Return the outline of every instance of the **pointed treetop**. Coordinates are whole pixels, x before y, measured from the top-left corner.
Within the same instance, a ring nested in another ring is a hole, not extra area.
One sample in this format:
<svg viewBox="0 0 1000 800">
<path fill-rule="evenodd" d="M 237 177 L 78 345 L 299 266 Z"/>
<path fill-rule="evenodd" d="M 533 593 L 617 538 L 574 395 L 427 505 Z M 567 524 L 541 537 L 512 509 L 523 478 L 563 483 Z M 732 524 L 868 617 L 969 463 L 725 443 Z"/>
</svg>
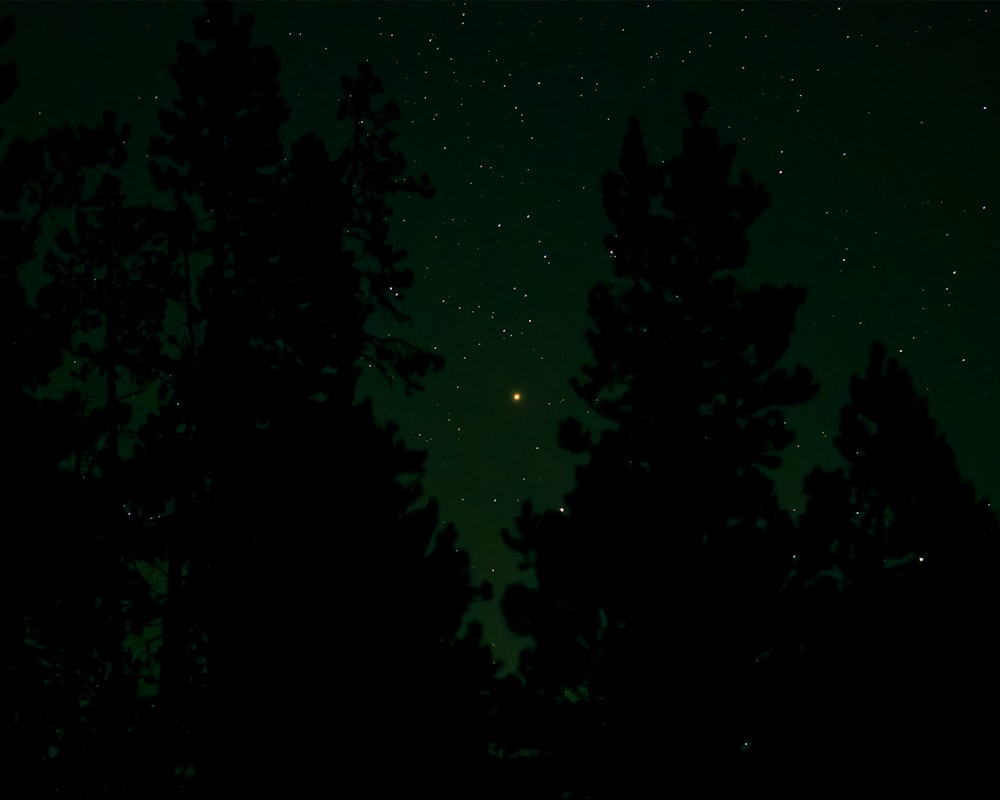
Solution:
<svg viewBox="0 0 1000 800">
<path fill-rule="evenodd" d="M 708 100 L 702 95 L 696 92 L 690 91 L 683 94 L 683 99 L 687 108 L 689 117 L 693 125 L 700 125 L 701 120 L 709 105 Z"/>
</svg>

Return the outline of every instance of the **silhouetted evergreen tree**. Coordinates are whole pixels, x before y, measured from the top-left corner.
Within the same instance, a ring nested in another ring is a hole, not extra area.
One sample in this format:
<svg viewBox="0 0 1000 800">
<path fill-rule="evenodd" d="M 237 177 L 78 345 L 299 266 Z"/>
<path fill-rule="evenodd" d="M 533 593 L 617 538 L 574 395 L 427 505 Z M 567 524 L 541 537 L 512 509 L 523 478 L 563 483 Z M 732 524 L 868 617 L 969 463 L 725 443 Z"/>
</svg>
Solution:
<svg viewBox="0 0 1000 800">
<path fill-rule="evenodd" d="M 142 524 L 144 489 L 125 457 L 130 449 L 122 440 L 136 441 L 137 425 L 132 422 L 134 399 L 153 402 L 153 389 L 163 366 L 161 351 L 172 267 L 165 234 L 156 228 L 158 216 L 152 209 L 131 205 L 123 194 L 120 180 L 110 168 L 98 179 L 92 194 L 78 202 L 68 224 L 59 231 L 43 265 L 52 280 L 39 294 L 39 305 L 68 328 L 67 349 L 74 365 L 69 374 L 88 401 L 81 410 L 81 447 L 74 455 L 74 472 L 87 482 L 89 507 L 81 517 L 94 531 L 95 564 L 91 572 L 100 588 L 101 616 L 97 649 L 104 664 L 99 690 L 88 709 L 100 723 L 86 761 L 99 783 L 114 774 L 123 784 L 119 791 L 129 796 L 172 775 L 173 764 L 157 734 L 151 694 L 159 689 L 153 656 L 142 647 L 162 626 L 163 609 L 137 558 L 151 564 L 166 555 L 158 530 Z M 117 135 L 124 143 L 128 128 Z"/>
<path fill-rule="evenodd" d="M 400 251 L 389 244 L 390 194 L 431 191 L 426 178 L 414 178 L 393 146 L 399 109 L 378 99 L 383 87 L 366 64 L 343 82 L 338 117 L 350 125 L 349 141 L 333 159 L 313 135 L 301 138 L 286 161 L 279 130 L 287 117 L 274 51 L 251 43 L 252 19 L 225 3 L 208 3 L 171 70 L 180 94 L 150 146 L 152 182 L 171 197 L 170 209 L 138 208 L 123 195 L 115 171 L 124 161 L 123 132 L 110 114 L 97 129 L 55 129 L 39 142 L 14 141 L 0 160 L 0 280 L 4 289 L 4 407 L 19 420 L 9 455 L 20 477 L 5 484 L 5 519 L 24 521 L 45 507 L 47 527 L 67 533 L 58 545 L 22 534 L 10 536 L 4 615 L 5 666 L 15 677 L 15 699 L 4 705 L 22 769 L 10 778 L 20 797 L 28 785 L 44 796 L 119 797 L 203 795 L 212 788 L 298 797 L 332 782 L 351 790 L 360 781 L 387 795 L 427 790 L 444 797 L 468 797 L 470 771 L 489 781 L 487 716 L 493 667 L 475 626 L 461 633 L 468 602 L 478 596 L 453 528 L 439 523 L 435 503 L 422 497 L 423 454 L 405 447 L 395 426 L 378 423 L 369 401 L 355 398 L 360 368 L 369 364 L 414 390 L 440 358 L 398 339 L 378 336 L 369 322 L 380 312 L 404 321 L 397 301 L 413 279 Z M 44 262 L 51 280 L 34 308 L 27 301 L 16 270 L 32 258 L 46 212 L 71 206 Z M 98 392 L 69 391 L 67 402 L 42 404 L 33 394 L 66 354 L 74 363 L 73 376 Z M 129 425 L 129 394 L 156 386 L 160 405 L 140 431 Z M 167 588 L 147 586 L 136 557 L 168 563 Z M 0 100 L 10 95 L 16 73 L 8 64 L 0 70 Z M 96 165 L 105 170 L 85 197 L 80 171 Z M 0 41 L 13 30 L 4 18 Z"/>
<path fill-rule="evenodd" d="M 438 524 L 435 504 L 421 499 L 422 454 L 404 447 L 395 428 L 378 424 L 367 401 L 355 402 L 360 364 L 371 363 L 414 387 L 438 359 L 413 347 L 371 334 L 368 317 L 381 308 L 402 319 L 396 300 L 413 277 L 400 263 L 404 254 L 388 244 L 389 195 L 399 190 L 430 194 L 426 181 L 407 176 L 405 159 L 391 148 L 398 108 L 376 102 L 382 87 L 366 65 L 345 82 L 338 116 L 352 124 L 347 147 L 333 160 L 313 135 L 296 142 L 286 163 L 279 131 L 288 114 L 277 83 L 279 63 L 272 50 L 251 43 L 252 19 L 225 3 L 209 3 L 194 25 L 198 43 L 181 43 L 172 73 L 180 93 L 173 110 L 160 113 L 163 136 L 153 140 L 150 150 L 155 185 L 172 193 L 176 212 L 167 232 L 179 245 L 178 270 L 186 287 L 177 300 L 183 319 L 170 343 L 176 353 L 169 402 L 148 428 L 144 460 L 174 501 L 171 577 L 184 566 L 182 607 L 208 618 L 205 628 L 214 708 L 212 752 L 196 760 L 196 770 L 227 790 L 299 795 L 325 784 L 362 780 L 380 794 L 428 786 L 441 796 L 467 796 L 469 787 L 455 765 L 487 764 L 482 708 L 493 669 L 475 631 L 459 639 L 462 617 L 473 596 L 466 555 L 454 547 L 454 530 Z M 181 624 L 180 649 L 194 628 Z M 438 723 L 432 736 L 425 726 L 432 717 Z"/>
<path fill-rule="evenodd" d="M 200 694 L 200 678 L 191 672 L 193 662 L 180 656 L 196 652 L 212 664 L 214 705 L 222 712 L 213 722 L 213 742 L 230 742 L 243 721 L 232 714 L 250 687 L 240 684 L 254 619 L 244 602 L 254 541 L 265 533 L 252 523 L 247 503 L 262 491 L 258 473 L 266 459 L 268 379 L 264 348 L 274 337 L 268 327 L 268 271 L 280 269 L 276 231 L 278 169 L 284 154 L 279 130 L 290 114 L 277 82 L 279 63 L 272 49 L 251 43 L 251 16 L 236 17 L 231 3 L 213 3 L 194 22 L 195 42 L 180 42 L 170 73 L 179 91 L 172 108 L 158 113 L 163 136 L 154 137 L 148 150 L 154 187 L 172 195 L 174 212 L 167 229 L 175 244 L 181 293 L 168 344 L 176 359 L 169 371 L 170 392 L 161 413 L 152 418 L 144 433 L 147 449 L 141 459 L 175 509 L 165 527 L 170 533 L 169 577 L 171 610 L 164 632 L 164 694 L 177 709 L 189 706 L 191 693 Z M 191 754 L 199 777 L 214 781 L 219 755 L 232 749 L 217 747 L 214 751 Z M 207 701 L 200 701 L 200 714 L 207 713 Z"/>
<path fill-rule="evenodd" d="M 129 205 L 122 191 L 120 178 L 108 170 L 100 179 L 92 195 L 76 205 L 72 224 L 59 230 L 53 247 L 46 254 L 44 267 L 52 280 L 40 293 L 39 303 L 50 315 L 63 321 L 70 331 L 70 354 L 75 365 L 71 376 L 82 383 L 84 391 L 94 375 L 103 392 L 102 402 L 91 413 L 99 443 L 95 443 L 95 467 L 105 479 L 118 472 L 123 453 L 120 439 L 132 417 L 132 399 L 152 385 L 160 375 L 162 365 L 161 352 L 171 269 L 165 234 L 150 225 L 157 218 L 152 209 Z M 120 487 L 111 492 L 122 496 Z"/>
<path fill-rule="evenodd" d="M 946 774 L 953 783 L 987 775 L 998 736 L 980 723 L 1000 711 L 997 681 L 998 661 L 990 634 L 998 601 L 1000 527 L 991 508 L 960 475 L 951 448 L 930 415 L 926 398 L 918 395 L 906 370 L 875 342 L 865 373 L 850 380 L 850 399 L 841 412 L 836 446 L 847 469 L 815 470 L 806 479 L 807 506 L 798 523 L 794 569 L 788 580 L 797 656 L 782 659 L 773 677 L 771 708 L 778 711 L 773 756 L 837 770 L 842 776 L 877 776 L 915 785 Z"/>
<path fill-rule="evenodd" d="M 8 478 L 3 482 L 3 519 L 2 642 L 0 650 L 6 685 L 1 695 L 5 740 L 12 743 L 7 752 L 13 769 L 4 776 L 5 795 L 22 781 L 40 781 L 58 715 L 51 710 L 50 676 L 39 651 L 42 645 L 32 633 L 48 603 L 42 554 L 45 548 L 27 521 L 43 507 L 41 486 L 52 481 L 62 451 L 43 434 L 50 419 L 29 391 L 44 381 L 45 374 L 59 362 L 58 339 L 42 326 L 36 309 L 30 306 L 17 272 L 33 254 L 38 235 L 38 214 L 30 203 L 31 184 L 39 185 L 45 176 L 41 142 L 21 142 L 6 145 L 0 164 L 0 311 L 0 349 L 5 367 L 0 373 L 0 407 L 4 408 L 5 457 Z M 7 102 L 17 84 L 16 65 L 5 61 L 0 67 L 0 100 Z M 15 29 L 12 17 L 0 17 L 0 44 L 6 44 Z M 32 431 L 40 436 L 33 441 Z"/>
<path fill-rule="evenodd" d="M 784 422 L 783 407 L 806 401 L 815 392 L 810 374 L 800 366 L 790 373 L 779 367 L 804 291 L 793 287 L 744 289 L 733 273 L 742 266 L 749 250 L 745 231 L 768 204 L 763 188 L 744 173 L 736 183 L 729 180 L 736 147 L 720 145 L 716 132 L 700 123 L 707 101 L 693 93 L 685 96 L 690 117 L 680 156 L 660 165 L 648 162 L 637 120 L 630 120 L 617 170 L 603 178 L 604 206 L 614 231 L 605 238 L 616 278 L 593 289 L 590 296 L 592 362 L 573 383 L 576 392 L 609 426 L 595 437 L 573 418 L 561 425 L 560 445 L 585 457 L 561 512 L 536 513 L 527 505 L 509 542 L 535 571 L 538 588 L 513 587 L 504 599 L 511 627 L 535 640 L 520 664 L 529 690 L 539 701 L 522 745 L 539 750 L 536 794 L 552 797 L 632 797 L 655 793 L 655 787 L 687 777 L 734 780 L 753 720 L 748 719 L 755 654 L 767 644 L 769 613 L 786 567 L 780 551 L 787 526 L 764 468 L 780 464 L 779 453 L 794 437 Z"/>
<path fill-rule="evenodd" d="M 105 768 L 110 760 L 129 759 L 123 748 L 112 748 L 109 734 L 123 732 L 134 720 L 118 702 L 107 702 L 108 688 L 121 678 L 123 631 L 119 628 L 109 656 L 109 623 L 116 615 L 113 599 L 119 599 L 120 555 L 109 548 L 94 512 L 99 508 L 94 490 L 79 471 L 59 469 L 59 463 L 78 454 L 87 443 L 76 413 L 80 396 L 73 392 L 63 401 L 40 399 L 38 393 L 60 363 L 67 347 L 69 320 L 48 302 L 30 303 L 17 273 L 35 259 L 45 222 L 80 204 L 85 172 L 98 165 L 117 166 L 123 161 L 122 132 L 108 113 L 99 126 L 53 128 L 36 140 L 13 140 L 0 161 L 0 293 L 3 299 L 3 369 L 0 401 L 5 413 L 5 451 L 8 468 L 3 487 L 4 568 L 3 651 L 8 684 L 3 695 L 13 701 L 4 710 L 6 741 L 16 743 L 8 753 L 4 793 L 13 796 L 94 796 L 121 793 L 122 788 Z M 16 82 L 16 69 L 7 63 L 0 73 L 0 98 L 9 98 Z M 14 30 L 9 16 L 0 23 L 0 40 L 6 40 Z"/>
</svg>

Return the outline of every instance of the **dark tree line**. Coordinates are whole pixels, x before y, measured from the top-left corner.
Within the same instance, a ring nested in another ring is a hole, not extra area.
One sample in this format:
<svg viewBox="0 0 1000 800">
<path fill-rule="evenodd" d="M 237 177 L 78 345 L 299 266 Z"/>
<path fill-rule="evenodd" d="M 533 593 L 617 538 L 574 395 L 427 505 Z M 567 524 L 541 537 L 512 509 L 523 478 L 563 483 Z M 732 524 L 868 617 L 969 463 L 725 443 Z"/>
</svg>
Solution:
<svg viewBox="0 0 1000 800">
<path fill-rule="evenodd" d="M 372 365 L 414 390 L 441 359 L 399 340 L 379 338 L 367 323 L 378 312 L 405 319 L 396 299 L 413 280 L 402 253 L 388 242 L 393 194 L 432 194 L 426 178 L 413 176 L 393 143 L 400 114 L 367 64 L 343 80 L 337 114 L 348 134 L 334 155 L 312 134 L 284 148 L 280 130 L 289 113 L 278 84 L 279 59 L 251 38 L 252 19 L 225 3 L 208 3 L 170 69 L 177 95 L 147 150 L 158 201 L 141 206 L 125 196 L 118 172 L 126 160 L 129 131 L 109 114 L 96 129 L 56 130 L 40 141 L 10 143 L 2 165 L 7 365 L 4 388 L 8 425 L 24 435 L 13 443 L 18 482 L 5 485 L 6 552 L 5 661 L 15 688 L 6 718 L 20 750 L 5 778 L 13 796 L 166 797 L 228 793 L 300 796 L 320 784 L 349 784 L 360 775 L 385 794 L 435 778 L 444 796 L 467 796 L 463 772 L 436 778 L 441 762 L 485 763 L 488 743 L 469 728 L 484 718 L 494 667 L 474 625 L 462 634 L 465 609 L 482 591 L 470 583 L 468 559 L 421 489 L 424 455 L 405 446 L 394 426 L 380 423 L 355 387 L 363 365 Z M 52 220 L 42 264 L 49 281 L 29 304 L 16 270 L 33 259 L 44 220 Z M 61 368 L 64 400 L 42 402 L 34 390 Z M 9 65 L 3 75 L 8 96 L 16 76 Z"/>
<path fill-rule="evenodd" d="M 795 436 L 785 423 L 784 409 L 808 401 L 817 389 L 807 369 L 782 365 L 804 291 L 791 287 L 745 288 L 737 277 L 748 251 L 747 228 L 767 206 L 766 194 L 746 173 L 731 179 L 735 150 L 701 122 L 708 103 L 695 93 L 685 96 L 690 121 L 679 156 L 662 165 L 648 162 L 637 120 L 630 121 L 618 165 L 602 182 L 613 278 L 590 292 L 592 361 L 571 384 L 605 428 L 596 436 L 571 418 L 560 429 L 561 446 L 584 457 L 561 511 L 538 512 L 528 503 L 508 539 L 534 580 L 508 589 L 503 606 L 513 629 L 534 639 L 519 664 L 525 687 L 517 713 L 533 723 L 518 730 L 508 746 L 524 748 L 521 796 L 599 798 L 654 796 L 680 786 L 723 791 L 752 788 L 786 792 L 876 782 L 910 789 L 947 776 L 952 786 L 986 777 L 998 737 L 983 727 L 999 710 L 991 629 L 997 603 L 997 516 L 958 473 L 953 456 L 904 369 L 875 342 L 865 374 L 854 378 L 836 442 L 847 469 L 812 472 L 805 481 L 806 509 L 796 521 L 779 507 L 769 473 Z"/>
<path fill-rule="evenodd" d="M 793 439 L 784 410 L 810 400 L 817 388 L 808 369 L 783 365 L 803 289 L 741 283 L 750 226 L 769 204 L 761 184 L 731 171 L 736 151 L 702 122 L 708 102 L 690 93 L 681 153 L 664 165 L 648 162 L 638 121 L 628 126 L 618 164 L 602 181 L 612 275 L 590 294 L 592 360 L 571 384 L 603 426 L 597 434 L 570 418 L 559 429 L 559 444 L 582 460 L 560 513 L 526 507 L 506 539 L 533 575 L 502 598 L 510 626 L 533 640 L 514 678 L 499 680 L 476 625 L 462 625 L 470 603 L 490 590 L 471 583 L 467 557 L 421 488 L 424 459 L 357 394 L 360 372 L 370 365 L 411 392 L 442 360 L 402 340 L 372 333 L 378 314 L 406 320 L 398 299 L 414 277 L 390 239 L 393 195 L 433 193 L 393 144 L 401 116 L 367 63 L 342 80 L 337 115 L 347 135 L 334 149 L 311 133 L 285 147 L 281 133 L 289 114 L 273 49 L 253 43 L 252 20 L 227 2 L 208 2 L 170 69 L 177 94 L 147 149 L 156 200 L 139 205 L 124 193 L 120 172 L 130 153 L 129 128 L 108 112 L 93 127 L 56 128 L 37 140 L 9 142 L 0 160 L 0 304 L 8 474 L 3 484 L 3 713 L 12 746 L 3 778 L 9 796 L 138 798 L 255 793 L 294 797 L 364 785 L 365 796 L 637 798 L 689 785 L 720 789 L 777 785 L 792 763 L 840 779 L 984 766 L 997 742 L 976 723 L 998 711 L 991 626 L 997 591 L 998 519 L 966 481 L 904 369 L 876 343 L 865 373 L 853 379 L 837 442 L 845 467 L 808 475 L 806 511 L 795 521 L 779 506 L 770 474 Z M 20 272 L 40 265 L 48 282 L 29 298 Z M 0 65 L 0 102 L 17 86 L 14 65 Z M 7 16 L 0 23 L 0 45 L 15 32 Z"/>
</svg>

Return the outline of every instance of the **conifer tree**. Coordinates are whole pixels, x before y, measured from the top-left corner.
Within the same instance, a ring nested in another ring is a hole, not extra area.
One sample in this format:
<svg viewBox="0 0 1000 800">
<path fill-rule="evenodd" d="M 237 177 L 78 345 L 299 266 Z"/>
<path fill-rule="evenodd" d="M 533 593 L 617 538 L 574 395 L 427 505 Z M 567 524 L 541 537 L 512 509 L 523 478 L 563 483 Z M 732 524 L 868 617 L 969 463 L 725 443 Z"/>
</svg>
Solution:
<svg viewBox="0 0 1000 800">
<path fill-rule="evenodd" d="M 45 223 L 83 205 L 84 175 L 94 167 L 119 167 L 124 159 L 123 132 L 108 112 L 98 126 L 52 128 L 37 139 L 11 141 L 0 163 L 0 239 L 0 277 L 4 306 L 4 379 L 0 394 L 11 425 L 5 444 L 10 468 L 3 495 L 7 574 L 4 581 L 4 652 L 15 684 L 6 696 L 18 698 L 4 720 L 13 723 L 5 740 L 19 743 L 6 776 L 8 794 L 21 795 L 28 787 L 39 796 L 87 796 L 128 791 L 129 756 L 120 736 L 137 721 L 123 687 L 122 553 L 109 546 L 107 506 L 102 507 L 96 485 L 79 470 L 59 469 L 60 462 L 74 459 L 87 445 L 85 429 L 74 413 L 79 392 L 60 400 L 38 397 L 70 348 L 72 317 L 80 305 L 65 286 L 46 286 L 30 304 L 17 271 L 35 265 Z M 8 63 L 0 76 L 0 97 L 8 98 L 16 82 L 16 70 Z M 0 39 L 6 40 L 14 30 L 9 16 L 0 23 Z M 109 764 L 123 766 L 110 778 Z"/>
<path fill-rule="evenodd" d="M 289 114 L 278 85 L 278 60 L 271 49 L 251 43 L 252 18 L 226 3 L 209 3 L 194 25 L 198 43 L 182 44 L 172 71 L 180 94 L 150 149 L 157 188 L 171 192 L 176 211 L 168 232 L 178 243 L 183 323 L 170 343 L 177 355 L 168 402 L 147 431 L 148 463 L 177 502 L 169 524 L 182 543 L 173 546 L 185 568 L 183 607 L 205 616 L 213 706 L 225 711 L 213 721 L 213 738 L 226 744 L 202 757 L 210 784 L 298 796 L 323 781 L 362 779 L 393 795 L 403 786 L 435 788 L 443 796 L 463 796 L 469 790 L 454 760 L 486 765 L 484 716 L 477 713 L 493 668 L 475 630 L 460 638 L 463 613 L 477 592 L 470 584 L 467 556 L 455 547 L 455 530 L 438 522 L 436 505 L 422 497 L 423 455 L 404 446 L 397 428 L 377 422 L 370 401 L 356 398 L 360 366 L 370 362 L 414 388 L 439 358 L 372 333 L 368 318 L 386 311 L 401 320 L 398 300 L 413 277 L 388 239 L 389 195 L 400 190 L 431 194 L 426 180 L 409 177 L 405 160 L 392 146 L 399 109 L 378 100 L 383 87 L 366 64 L 344 82 L 338 117 L 351 124 L 347 145 L 336 158 L 311 134 L 296 141 L 286 162 L 279 129 Z M 421 727 L 433 715 L 441 724 L 433 737 Z"/>
<path fill-rule="evenodd" d="M 663 164 L 649 163 L 637 120 L 630 121 L 617 169 L 603 178 L 604 206 L 613 230 L 605 239 L 615 277 L 590 292 L 591 329 L 586 334 L 594 358 L 572 386 L 606 428 L 595 436 L 573 418 L 561 425 L 561 446 L 586 456 L 560 512 L 537 513 L 527 505 L 509 542 L 535 571 L 538 588 L 514 587 L 505 596 L 505 610 L 514 629 L 535 639 L 520 665 L 528 686 L 541 700 L 535 745 L 549 759 L 550 796 L 599 797 L 632 796 L 644 783 L 714 765 L 731 777 L 747 732 L 745 684 L 766 636 L 767 610 L 779 587 L 783 565 L 779 532 L 786 527 L 765 468 L 780 464 L 779 452 L 794 438 L 784 421 L 784 407 L 805 401 L 815 392 L 810 374 L 800 367 L 790 372 L 780 366 L 804 291 L 790 286 L 745 289 L 735 275 L 748 254 L 747 229 L 768 204 L 763 188 L 744 173 L 735 183 L 730 178 L 736 147 L 721 144 L 715 131 L 700 122 L 708 104 L 699 95 L 685 95 L 690 120 L 680 155 Z"/>
<path fill-rule="evenodd" d="M 997 737 L 982 730 L 973 720 L 996 713 L 1000 706 L 995 677 L 998 660 L 988 639 L 998 598 L 1000 526 L 991 507 L 960 474 L 953 451 L 931 416 L 927 399 L 917 393 L 909 373 L 876 341 L 863 374 L 851 377 L 850 400 L 841 411 L 839 435 L 833 440 L 847 468 L 814 471 L 804 480 L 807 504 L 797 526 L 794 569 L 788 578 L 796 657 L 787 658 L 774 676 L 775 757 L 810 761 L 818 766 L 837 764 L 844 775 L 911 776 L 915 782 L 946 774 L 955 779 L 982 775 Z M 830 706 L 839 709 L 836 715 L 819 711 Z"/>
</svg>

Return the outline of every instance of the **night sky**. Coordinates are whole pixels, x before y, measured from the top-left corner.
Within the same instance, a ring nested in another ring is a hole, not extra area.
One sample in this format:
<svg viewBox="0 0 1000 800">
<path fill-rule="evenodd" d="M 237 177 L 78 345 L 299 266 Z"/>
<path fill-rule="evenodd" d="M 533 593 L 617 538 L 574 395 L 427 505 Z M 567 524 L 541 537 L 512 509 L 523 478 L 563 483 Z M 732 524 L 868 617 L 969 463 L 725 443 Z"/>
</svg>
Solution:
<svg viewBox="0 0 1000 800">
<path fill-rule="evenodd" d="M 433 199 L 405 198 L 396 203 L 394 242 L 407 250 L 417 280 L 402 304 L 414 324 L 392 331 L 445 356 L 446 364 L 416 397 L 374 379 L 365 385 L 381 413 L 398 421 L 408 442 L 428 450 L 425 490 L 439 499 L 442 517 L 454 522 L 480 576 L 500 587 L 520 574 L 498 535 L 529 497 L 539 509 L 555 507 L 571 484 L 574 459 L 555 446 L 558 420 L 587 413 L 567 383 L 585 360 L 586 290 L 611 276 L 599 183 L 604 172 L 615 167 L 628 117 L 638 115 L 652 161 L 679 153 L 686 90 L 700 91 L 712 103 L 704 121 L 740 147 L 736 164 L 765 185 L 772 204 L 750 231 L 751 255 L 742 277 L 746 284 L 791 283 L 808 288 L 788 356 L 810 368 L 823 386 L 815 400 L 787 414 L 798 436 L 777 479 L 783 501 L 791 511 L 799 504 L 801 478 L 812 466 L 836 464 L 832 441 L 851 373 L 863 371 L 872 339 L 881 339 L 911 373 L 955 451 L 963 474 L 983 495 L 1000 496 L 995 405 L 1000 394 L 1000 320 L 993 307 L 1000 293 L 1000 149 L 999 8 L 987 3 L 238 3 L 256 17 L 255 41 L 275 48 L 282 62 L 282 88 L 292 110 L 285 141 L 312 130 L 336 153 L 348 134 L 335 120 L 340 77 L 367 59 L 404 115 L 398 144 L 415 172 L 427 172 L 437 192 Z M 201 3 L 4 3 L 18 28 L 2 56 L 18 64 L 19 86 L 1 113 L 5 141 L 64 123 L 94 124 L 106 108 L 133 126 L 127 175 L 136 202 L 153 198 L 144 155 L 157 114 L 176 94 L 167 71 L 178 40 L 193 40 L 191 20 L 202 13 Z M 495 609 L 482 610 L 498 656 L 511 661 L 514 652 Z"/>
</svg>

